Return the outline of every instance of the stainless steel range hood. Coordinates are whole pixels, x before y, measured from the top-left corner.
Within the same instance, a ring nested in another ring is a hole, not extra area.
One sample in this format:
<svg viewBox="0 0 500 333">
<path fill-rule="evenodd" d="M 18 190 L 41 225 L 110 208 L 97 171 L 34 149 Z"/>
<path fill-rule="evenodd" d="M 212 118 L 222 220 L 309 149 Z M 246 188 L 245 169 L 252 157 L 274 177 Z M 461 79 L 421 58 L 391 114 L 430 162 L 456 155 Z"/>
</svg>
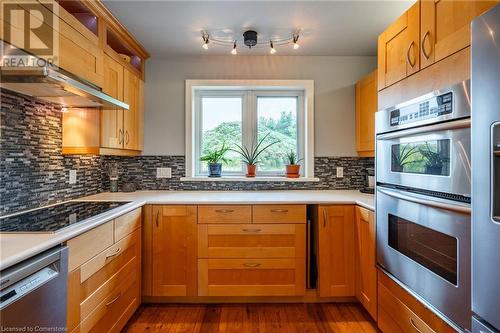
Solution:
<svg viewBox="0 0 500 333">
<path fill-rule="evenodd" d="M 26 95 L 31 96 L 50 102 L 60 104 L 66 107 L 91 108 L 114 108 L 118 107 L 127 110 L 129 109 L 129 105 L 110 96 L 104 93 L 97 87 L 83 80 L 76 78 L 62 70 L 52 66 L 38 67 L 18 66 L 15 67 L 3 66 L 9 62 L 2 61 L 1 71 L 0 86 L 2 88 Z M 5 51 L 13 48 L 9 44 L 0 41 L 4 57 L 9 56 Z M 37 58 L 22 51 L 22 56 L 31 58 L 33 60 L 25 63 L 37 63 Z M 15 55 L 19 56 L 21 50 L 15 49 Z"/>
</svg>

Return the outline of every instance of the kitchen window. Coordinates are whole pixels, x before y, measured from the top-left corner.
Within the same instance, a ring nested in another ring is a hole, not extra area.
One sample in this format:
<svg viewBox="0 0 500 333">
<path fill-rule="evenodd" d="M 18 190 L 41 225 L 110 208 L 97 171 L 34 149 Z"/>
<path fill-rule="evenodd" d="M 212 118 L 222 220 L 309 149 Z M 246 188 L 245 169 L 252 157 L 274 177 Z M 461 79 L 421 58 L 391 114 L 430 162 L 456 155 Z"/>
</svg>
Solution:
<svg viewBox="0 0 500 333">
<path fill-rule="evenodd" d="M 312 170 L 313 166 L 312 145 L 313 132 L 312 123 L 312 81 L 300 81 L 302 85 L 292 80 L 293 84 L 280 85 L 276 82 L 261 81 L 249 85 L 247 80 L 245 85 L 238 84 L 226 85 L 224 81 L 217 81 L 217 85 L 212 85 L 208 82 L 198 86 L 188 80 L 187 84 L 186 143 L 186 178 L 206 178 L 208 171 L 207 163 L 199 159 L 210 150 L 221 146 L 224 142 L 234 148 L 238 145 L 248 147 L 258 140 L 266 137 L 265 144 L 277 142 L 260 155 L 257 171 L 257 177 L 282 177 L 284 173 L 286 152 L 294 151 L 301 159 L 303 181 L 313 177 Z M 227 160 L 223 165 L 223 178 L 232 178 L 244 177 L 245 167 L 239 154 L 230 150 L 225 156 Z"/>
</svg>

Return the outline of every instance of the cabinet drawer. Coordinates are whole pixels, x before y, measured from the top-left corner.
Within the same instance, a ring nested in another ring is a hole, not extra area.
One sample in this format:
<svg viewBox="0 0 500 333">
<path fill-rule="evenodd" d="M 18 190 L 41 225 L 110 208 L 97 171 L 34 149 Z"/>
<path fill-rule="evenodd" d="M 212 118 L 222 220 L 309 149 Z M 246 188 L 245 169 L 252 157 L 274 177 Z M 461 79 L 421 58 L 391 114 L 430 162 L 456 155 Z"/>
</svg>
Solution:
<svg viewBox="0 0 500 333">
<path fill-rule="evenodd" d="M 213 206 L 198 206 L 198 223 L 252 223 L 252 211 L 251 206 L 237 205 L 217 205 Z"/>
<path fill-rule="evenodd" d="M 305 292 L 305 258 L 292 258 L 288 259 L 198 259 L 198 296 L 290 296 L 303 295 Z"/>
<path fill-rule="evenodd" d="M 128 278 L 123 280 L 121 284 L 114 289 L 101 303 L 99 303 L 88 317 L 84 319 L 80 325 L 80 333 L 94 332 L 96 333 L 109 332 L 120 332 L 126 322 L 125 318 L 128 318 L 139 305 L 139 282 L 137 278 L 131 276 Z"/>
<path fill-rule="evenodd" d="M 142 209 L 138 208 L 134 210 L 119 217 L 114 220 L 114 241 L 116 242 L 129 234 L 141 226 L 141 217 Z"/>
<path fill-rule="evenodd" d="M 399 332 L 412 333 L 416 332 L 429 333 L 451 333 L 456 331 L 449 326 L 429 309 L 408 293 L 383 273 L 378 271 L 378 326 L 384 332 Z"/>
<path fill-rule="evenodd" d="M 90 278 L 93 280 L 99 280 L 96 282 L 89 281 L 89 284 L 101 284 L 118 271 L 122 267 L 133 258 L 139 256 L 140 252 L 140 237 L 141 230 L 138 230 L 116 243 L 87 262 L 80 267 L 80 281 L 82 284 Z"/>
<path fill-rule="evenodd" d="M 250 224 L 206 225 L 198 225 L 198 258 L 293 258 L 298 257 L 305 258 L 305 247 L 306 237 L 305 225 L 297 224 Z"/>
<path fill-rule="evenodd" d="M 111 221 L 86 232 L 85 233 L 67 241 L 67 245 L 69 249 L 68 270 L 70 272 L 95 256 L 113 244 L 113 221 Z"/>
<path fill-rule="evenodd" d="M 252 207 L 253 213 L 253 223 L 306 223 L 306 205 L 257 205 Z"/>
</svg>

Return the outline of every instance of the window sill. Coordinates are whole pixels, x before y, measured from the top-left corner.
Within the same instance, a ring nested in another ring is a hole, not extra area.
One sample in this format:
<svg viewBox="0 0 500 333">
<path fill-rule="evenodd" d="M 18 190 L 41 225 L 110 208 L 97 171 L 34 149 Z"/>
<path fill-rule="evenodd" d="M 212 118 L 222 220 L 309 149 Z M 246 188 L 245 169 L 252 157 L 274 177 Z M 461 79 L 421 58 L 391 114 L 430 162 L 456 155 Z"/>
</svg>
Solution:
<svg viewBox="0 0 500 333">
<path fill-rule="evenodd" d="M 239 176 L 228 176 L 216 177 L 200 176 L 195 177 L 184 177 L 180 178 L 180 181 L 193 182 L 241 182 L 319 182 L 320 180 L 319 178 L 309 177 L 291 178 L 287 178 L 283 176 L 258 176 L 253 178 L 249 177 Z"/>
</svg>

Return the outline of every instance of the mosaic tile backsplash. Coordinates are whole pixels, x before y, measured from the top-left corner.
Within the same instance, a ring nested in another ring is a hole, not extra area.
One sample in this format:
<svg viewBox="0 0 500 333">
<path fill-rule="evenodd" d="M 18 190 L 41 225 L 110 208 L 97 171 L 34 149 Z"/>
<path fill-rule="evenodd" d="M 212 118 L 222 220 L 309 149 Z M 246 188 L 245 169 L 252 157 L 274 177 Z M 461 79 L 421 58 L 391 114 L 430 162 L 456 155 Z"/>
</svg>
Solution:
<svg viewBox="0 0 500 333">
<path fill-rule="evenodd" d="M 292 183 L 288 182 L 181 182 L 180 178 L 185 175 L 184 156 L 149 156 L 127 157 L 93 156 L 65 156 L 61 155 L 62 139 L 62 114 L 59 106 L 43 102 L 35 99 L 1 90 L 0 131 L 0 216 L 18 211 L 39 207 L 49 204 L 109 190 L 109 179 L 104 171 L 107 164 L 117 162 L 120 175 L 119 188 L 126 182 L 133 182 L 139 190 L 272 190 L 295 189 L 359 189 L 364 186 L 366 169 L 374 165 L 373 158 L 343 157 L 315 157 L 315 176 L 319 178 L 319 182 Z M 172 167 L 172 179 L 156 179 L 156 171 L 158 167 Z M 69 184 L 69 172 L 72 168 L 77 171 L 77 184 Z M 344 167 L 344 178 L 335 178 L 336 167 Z"/>
</svg>

